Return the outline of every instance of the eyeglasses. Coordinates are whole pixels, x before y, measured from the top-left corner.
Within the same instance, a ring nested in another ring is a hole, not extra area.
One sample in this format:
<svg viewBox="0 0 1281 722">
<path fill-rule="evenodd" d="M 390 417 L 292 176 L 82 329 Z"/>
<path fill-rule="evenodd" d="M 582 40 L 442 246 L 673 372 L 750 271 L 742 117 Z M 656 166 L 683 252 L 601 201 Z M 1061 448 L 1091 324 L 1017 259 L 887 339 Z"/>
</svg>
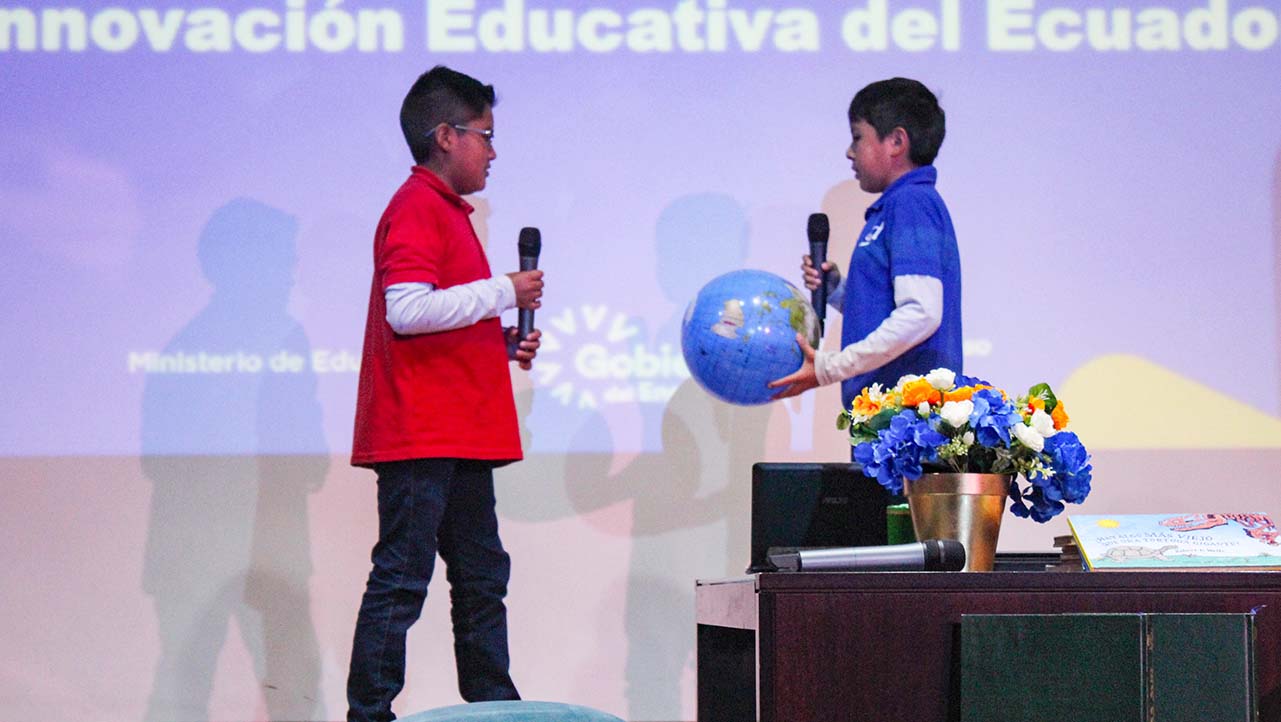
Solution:
<svg viewBox="0 0 1281 722">
<path fill-rule="evenodd" d="M 461 132 L 472 132 L 479 135 L 489 147 L 493 148 L 494 132 L 492 129 L 487 129 L 475 128 L 458 124 L 447 124 L 451 127 Z M 428 133 L 428 137 L 434 135 L 436 128 Z"/>
</svg>

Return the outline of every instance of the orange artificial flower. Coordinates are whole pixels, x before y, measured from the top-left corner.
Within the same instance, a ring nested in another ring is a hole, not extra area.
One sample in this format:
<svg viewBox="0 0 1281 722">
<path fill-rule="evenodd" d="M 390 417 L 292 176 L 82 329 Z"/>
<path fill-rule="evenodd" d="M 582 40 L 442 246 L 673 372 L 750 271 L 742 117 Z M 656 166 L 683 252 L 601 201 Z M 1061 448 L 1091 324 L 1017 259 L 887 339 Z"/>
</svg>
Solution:
<svg viewBox="0 0 1281 722">
<path fill-rule="evenodd" d="M 1061 430 L 1066 427 L 1069 421 L 1069 417 L 1066 413 L 1063 402 L 1060 400 L 1053 412 L 1051 414 L 1055 430 Z"/>
<path fill-rule="evenodd" d="M 943 398 L 944 401 L 961 401 L 970 400 L 975 392 L 992 387 L 982 384 L 974 386 L 968 386 L 955 389 L 944 393 Z"/>
<path fill-rule="evenodd" d="M 870 399 L 867 388 L 864 388 L 859 396 L 855 397 L 852 404 L 852 411 L 855 416 L 859 416 L 870 417 L 876 415 L 881 409 L 880 404 Z"/>
<path fill-rule="evenodd" d="M 935 404 L 940 403 L 942 399 L 942 394 L 925 379 L 921 379 L 908 383 L 903 389 L 903 407 L 915 407 L 924 402 Z"/>
</svg>

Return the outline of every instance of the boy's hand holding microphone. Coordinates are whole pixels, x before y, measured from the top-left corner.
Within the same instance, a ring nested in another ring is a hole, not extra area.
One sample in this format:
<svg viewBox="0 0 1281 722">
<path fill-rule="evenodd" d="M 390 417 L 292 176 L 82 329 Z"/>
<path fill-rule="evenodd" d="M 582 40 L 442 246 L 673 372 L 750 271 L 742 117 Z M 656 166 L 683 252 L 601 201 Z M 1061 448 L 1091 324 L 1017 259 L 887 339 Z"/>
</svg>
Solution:
<svg viewBox="0 0 1281 722">
<path fill-rule="evenodd" d="M 507 328 L 507 341 L 510 359 L 517 361 L 522 370 L 530 370 L 540 344 L 541 332 L 534 328 L 534 310 L 541 307 L 541 298 L 544 285 L 543 278 L 544 272 L 537 269 L 538 258 L 541 250 L 541 235 L 537 228 L 527 227 L 521 229 L 518 244 L 520 271 L 507 274 L 512 281 L 516 296 L 516 304 L 519 311 L 518 326 Z"/>
</svg>

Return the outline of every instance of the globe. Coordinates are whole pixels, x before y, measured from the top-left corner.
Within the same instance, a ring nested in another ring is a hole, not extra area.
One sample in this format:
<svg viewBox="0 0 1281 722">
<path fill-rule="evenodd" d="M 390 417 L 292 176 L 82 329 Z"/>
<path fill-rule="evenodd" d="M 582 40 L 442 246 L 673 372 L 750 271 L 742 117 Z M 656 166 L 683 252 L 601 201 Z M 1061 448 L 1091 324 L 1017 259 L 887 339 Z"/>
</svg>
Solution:
<svg viewBox="0 0 1281 722">
<path fill-rule="evenodd" d="M 768 383 L 799 370 L 804 358 L 796 340 L 796 333 L 802 333 L 815 348 L 819 343 L 818 321 L 810 302 L 797 287 L 775 274 L 757 270 L 738 270 L 717 277 L 706 284 L 687 308 L 682 325 L 681 343 L 684 359 L 694 379 L 708 392 L 721 400 L 738 405 L 757 405 L 766 403 L 780 390 L 767 388 Z"/>
</svg>

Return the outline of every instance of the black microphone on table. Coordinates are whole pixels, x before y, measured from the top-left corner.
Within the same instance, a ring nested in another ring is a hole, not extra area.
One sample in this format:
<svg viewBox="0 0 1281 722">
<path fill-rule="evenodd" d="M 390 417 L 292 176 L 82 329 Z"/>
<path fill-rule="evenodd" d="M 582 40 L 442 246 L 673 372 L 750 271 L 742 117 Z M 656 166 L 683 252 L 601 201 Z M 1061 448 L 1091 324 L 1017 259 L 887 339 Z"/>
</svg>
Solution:
<svg viewBox="0 0 1281 722">
<path fill-rule="evenodd" d="M 814 267 L 820 272 L 820 282 L 818 288 L 812 291 L 812 304 L 816 313 L 819 324 L 820 338 L 823 334 L 825 323 L 825 314 L 827 303 L 827 290 L 826 279 L 822 267 L 826 260 L 827 245 L 830 231 L 829 219 L 825 213 L 813 213 L 808 217 L 807 230 L 811 259 Z"/>
<path fill-rule="evenodd" d="M 804 549 L 769 554 L 767 559 L 781 571 L 958 571 L 966 565 L 966 551 L 960 542 L 952 540 L 928 540 L 921 542 L 893 545 Z"/>
<path fill-rule="evenodd" d="M 525 227 L 520 230 L 518 242 L 519 264 L 520 271 L 536 270 L 541 249 L 541 235 L 538 228 L 530 227 Z M 534 329 L 534 309 L 520 308 L 518 314 L 518 326 L 519 340 L 524 340 Z"/>
</svg>

